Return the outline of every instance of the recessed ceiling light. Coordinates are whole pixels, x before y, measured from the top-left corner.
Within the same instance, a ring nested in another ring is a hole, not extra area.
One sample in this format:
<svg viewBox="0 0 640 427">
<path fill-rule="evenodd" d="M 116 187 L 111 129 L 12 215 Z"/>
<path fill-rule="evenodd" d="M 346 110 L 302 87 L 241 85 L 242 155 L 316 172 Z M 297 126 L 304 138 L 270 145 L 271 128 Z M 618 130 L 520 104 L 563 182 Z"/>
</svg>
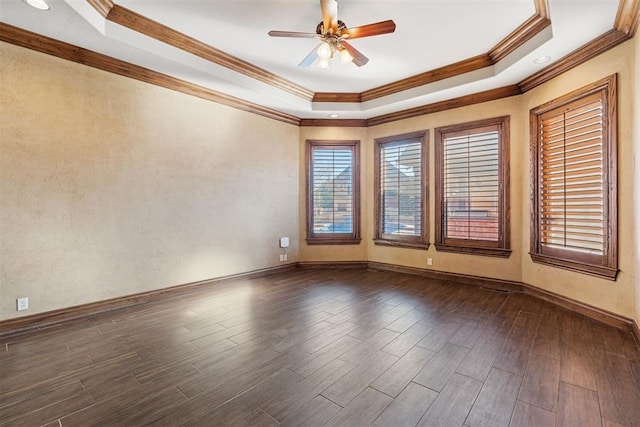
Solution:
<svg viewBox="0 0 640 427">
<path fill-rule="evenodd" d="M 536 64 L 542 64 L 547 62 L 550 61 L 551 57 L 549 56 L 543 56 L 538 58 L 533 61 Z"/>
<path fill-rule="evenodd" d="M 23 0 L 25 3 L 31 6 L 40 10 L 49 10 L 50 6 L 43 0 Z"/>
<path fill-rule="evenodd" d="M 338 114 L 334 113 L 335 114 L 331 114 L 330 117 L 333 118 L 338 118 L 339 116 Z"/>
</svg>

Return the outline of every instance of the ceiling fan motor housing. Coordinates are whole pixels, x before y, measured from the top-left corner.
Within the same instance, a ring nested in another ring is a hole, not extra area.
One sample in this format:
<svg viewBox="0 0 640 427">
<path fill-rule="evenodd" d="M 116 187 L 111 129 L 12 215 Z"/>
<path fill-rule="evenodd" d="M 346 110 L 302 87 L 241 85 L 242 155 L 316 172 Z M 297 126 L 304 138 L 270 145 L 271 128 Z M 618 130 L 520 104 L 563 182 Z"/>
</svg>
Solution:
<svg viewBox="0 0 640 427">
<path fill-rule="evenodd" d="M 343 31 L 347 30 L 347 26 L 346 25 L 343 21 L 339 20 L 338 21 L 337 31 L 335 35 L 335 36 L 340 37 Z M 325 31 L 324 26 L 324 22 L 320 21 L 317 26 L 316 29 L 316 33 L 319 35 L 324 35 L 328 33 L 331 33 L 331 31 Z"/>
</svg>

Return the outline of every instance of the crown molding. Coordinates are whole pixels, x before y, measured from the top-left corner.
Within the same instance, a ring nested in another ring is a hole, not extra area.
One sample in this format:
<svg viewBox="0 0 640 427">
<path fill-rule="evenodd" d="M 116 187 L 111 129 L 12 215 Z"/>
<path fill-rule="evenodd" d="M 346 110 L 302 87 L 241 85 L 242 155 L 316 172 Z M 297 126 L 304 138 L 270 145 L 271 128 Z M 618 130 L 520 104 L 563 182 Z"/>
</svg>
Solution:
<svg viewBox="0 0 640 427">
<path fill-rule="evenodd" d="M 589 42 L 552 64 L 514 85 L 507 86 L 366 119 L 304 119 L 234 97 L 120 60 L 0 22 L 0 40 L 9 43 L 113 73 L 222 104 L 286 123 L 306 127 L 368 127 L 470 105 L 522 94 L 583 63 L 633 37 L 637 30 L 640 17 L 640 0 L 620 0 L 614 29 Z M 202 55 L 214 55 L 218 50 L 119 6 L 113 4 L 113 0 L 87 0 L 99 14 L 117 23 L 133 20 L 144 27 L 143 34 L 157 34 L 166 30 L 178 36 L 174 46 L 181 48 L 183 43 L 196 49 L 200 45 L 204 46 Z M 438 80 L 482 68 L 483 64 L 492 63 L 491 54 L 485 54 L 415 76 L 410 84 L 415 85 L 422 79 Z M 385 90 L 399 91 L 404 83 L 400 81 L 390 84 L 394 89 L 377 88 L 361 93 L 306 93 L 306 97 L 314 102 L 363 102 L 368 99 L 365 95 L 376 97 Z M 532 25 L 543 29 L 548 15 L 546 0 L 534 0 L 536 7 L 536 15 L 516 30 L 520 35 L 511 39 L 528 37 L 533 32 Z M 500 57 L 506 50 L 518 48 L 513 42 L 507 43 L 503 40 L 493 50 L 494 57 Z M 235 57 L 222 53 L 221 57 L 233 62 Z"/>
<path fill-rule="evenodd" d="M 547 18 L 539 15 L 535 15 L 531 17 L 517 28 L 487 53 L 490 58 L 493 64 L 496 64 L 546 28 L 551 25 L 551 21 Z"/>
<path fill-rule="evenodd" d="M 212 62 L 312 102 L 351 103 L 360 103 L 390 95 L 445 79 L 453 77 L 494 65 L 542 31 L 551 24 L 547 12 L 546 0 L 534 0 L 536 13 L 486 53 L 472 57 L 359 93 L 323 92 L 315 93 L 290 81 L 224 52 L 124 7 L 114 4 L 112 0 L 85 0 L 105 19 Z"/>
<path fill-rule="evenodd" d="M 300 124 L 301 127 L 367 127 L 367 119 L 301 119 Z"/>
<path fill-rule="evenodd" d="M 23 47 L 102 70 L 194 96 L 276 120 L 295 125 L 301 124 L 299 118 L 279 111 L 248 102 L 210 89 L 133 64 L 44 36 L 0 22 L 0 40 L 12 44 Z"/>
<path fill-rule="evenodd" d="M 322 100 L 313 99 L 314 102 L 364 102 L 390 95 L 445 79 L 453 77 L 494 65 L 512 53 L 546 28 L 552 24 L 548 16 L 546 0 L 534 0 L 536 13 L 518 27 L 486 53 L 469 58 L 431 70 L 400 80 L 365 91 L 359 94 L 355 93 L 320 93 Z"/>
<path fill-rule="evenodd" d="M 316 92 L 313 97 L 312 102 L 326 102 L 335 103 L 339 102 L 358 103 L 362 102 L 361 95 L 360 93 L 345 93 L 335 92 L 337 93 L 329 92 Z"/>
<path fill-rule="evenodd" d="M 612 29 L 606 33 L 582 46 L 564 57 L 534 74 L 526 78 L 519 83 L 520 90 L 524 93 L 554 78 L 622 43 L 631 38 L 628 34 L 616 29 Z"/>
<path fill-rule="evenodd" d="M 639 25 L 640 19 L 640 0 L 620 0 L 616 18 L 614 22 L 614 28 L 629 35 L 630 38 L 634 37 Z"/>
<path fill-rule="evenodd" d="M 87 0 L 88 3 L 101 15 L 106 18 L 111 10 L 114 6 L 114 2 L 111 0 Z"/>
<path fill-rule="evenodd" d="M 375 117 L 366 120 L 368 126 L 373 126 L 419 116 L 471 105 L 495 100 L 522 94 L 518 85 L 510 85 L 477 93 L 459 97 L 426 105 Z"/>
<path fill-rule="evenodd" d="M 482 54 L 477 56 L 470 58 L 413 76 L 362 92 L 361 97 L 362 102 L 368 101 L 400 92 L 417 87 L 477 70 L 493 65 L 491 59 L 488 54 Z"/>
<path fill-rule="evenodd" d="M 204 43 L 196 39 L 157 22 L 126 8 L 113 3 L 109 0 L 87 0 L 101 15 L 111 5 L 106 14 L 105 19 L 189 53 L 221 66 L 302 98 L 309 101 L 313 100 L 313 92 L 297 84 Z"/>
</svg>

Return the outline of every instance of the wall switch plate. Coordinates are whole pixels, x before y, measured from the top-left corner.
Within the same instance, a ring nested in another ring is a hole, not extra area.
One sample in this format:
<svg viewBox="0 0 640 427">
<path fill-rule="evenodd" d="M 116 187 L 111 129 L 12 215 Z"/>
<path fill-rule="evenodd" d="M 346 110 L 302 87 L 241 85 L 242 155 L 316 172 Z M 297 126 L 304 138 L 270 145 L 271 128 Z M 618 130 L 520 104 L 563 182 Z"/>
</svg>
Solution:
<svg viewBox="0 0 640 427">
<path fill-rule="evenodd" d="M 427 264 L 428 266 L 432 266 L 433 264 L 433 259 L 431 258 L 427 258 Z"/>
<path fill-rule="evenodd" d="M 28 297 L 22 297 L 17 299 L 17 311 L 21 311 L 29 309 L 28 308 Z"/>
</svg>

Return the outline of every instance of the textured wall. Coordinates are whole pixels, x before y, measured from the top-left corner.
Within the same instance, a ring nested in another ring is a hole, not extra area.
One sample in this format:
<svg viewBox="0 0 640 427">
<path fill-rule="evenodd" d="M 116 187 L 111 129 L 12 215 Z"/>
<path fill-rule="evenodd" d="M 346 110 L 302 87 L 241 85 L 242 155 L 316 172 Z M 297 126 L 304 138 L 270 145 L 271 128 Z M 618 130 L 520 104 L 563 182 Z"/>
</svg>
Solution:
<svg viewBox="0 0 640 427">
<path fill-rule="evenodd" d="M 358 134 L 362 141 L 362 219 L 362 233 L 364 248 L 353 250 L 336 247 L 305 247 L 302 241 L 301 260 L 353 260 L 355 254 L 368 260 L 421 268 L 521 281 L 640 321 L 640 237 L 638 233 L 640 205 L 640 103 L 639 84 L 633 82 L 639 80 L 640 43 L 638 37 L 609 51 L 523 95 L 394 122 L 366 129 L 352 130 L 335 128 L 301 129 L 302 141 L 306 138 L 338 139 Z M 508 259 L 438 252 L 431 246 L 429 251 L 381 246 L 373 244 L 373 144 L 375 138 L 428 129 L 430 137 L 429 149 L 430 181 L 429 187 L 430 201 L 429 215 L 430 241 L 434 242 L 434 128 L 503 115 L 511 115 L 510 157 L 511 187 L 511 255 Z M 529 109 L 614 73 L 618 73 L 618 137 L 619 263 L 620 273 L 617 281 L 613 282 L 532 262 L 529 255 L 530 190 L 529 149 Z M 304 195 L 302 191 L 300 217 L 304 219 Z M 433 267 L 427 267 L 426 257 L 433 257 Z M 304 161 L 300 162 L 301 171 L 304 176 Z M 303 240 L 305 230 L 301 227 L 300 232 Z"/>
<path fill-rule="evenodd" d="M 640 219 L 638 218 L 640 214 L 640 34 L 633 39 L 634 51 L 633 83 L 634 85 L 634 103 L 631 118 L 632 116 L 634 135 L 634 156 L 633 154 L 635 176 L 633 180 L 634 198 L 634 205 L 631 212 L 635 212 L 635 231 L 634 236 L 635 246 L 634 250 L 635 258 L 634 262 L 635 266 L 635 319 L 640 325 Z"/>
<path fill-rule="evenodd" d="M 369 138 L 371 149 L 376 138 L 429 129 L 429 240 L 432 244 L 435 240 L 435 181 L 434 129 L 443 126 L 502 116 L 510 115 L 511 135 L 510 139 L 511 201 L 511 255 L 507 259 L 492 257 L 440 252 L 432 245 L 428 251 L 404 248 L 398 248 L 373 244 L 373 220 L 369 222 L 368 230 L 369 260 L 374 261 L 428 269 L 498 278 L 518 281 L 521 277 L 521 239 L 517 230 L 521 230 L 521 201 L 522 195 L 519 189 L 522 178 L 521 153 L 523 149 L 523 140 L 516 130 L 521 127 L 520 118 L 516 113 L 520 108 L 520 100 L 517 96 L 509 98 L 413 118 L 374 127 L 369 129 Z M 367 205 L 373 217 L 373 185 L 366 190 Z M 367 182 L 373 182 L 373 169 L 368 171 Z M 427 257 L 433 258 L 433 266 L 427 266 Z"/>
<path fill-rule="evenodd" d="M 299 227 L 300 243 L 300 261 L 367 261 L 367 245 L 370 210 L 366 208 L 368 200 L 365 190 L 368 185 L 366 181 L 367 170 L 371 168 L 373 163 L 372 151 L 368 149 L 367 128 L 327 128 L 301 127 L 299 143 L 300 157 L 300 202 L 299 211 L 300 223 Z M 306 140 L 360 140 L 360 173 L 361 189 L 360 193 L 361 217 L 361 241 L 359 245 L 307 245 L 305 241 L 306 237 Z"/>
<path fill-rule="evenodd" d="M 0 42 L 0 200 L 0 252 L 0 320 L 149 290 L 279 265 L 278 237 L 290 236 L 289 262 L 298 260 L 298 128 L 224 106 L 6 44 Z M 29 296 L 30 311 L 16 313 L 15 298 Z"/>
<path fill-rule="evenodd" d="M 629 41 L 556 78 L 523 95 L 523 113 L 527 118 L 530 109 L 577 89 L 618 72 L 618 233 L 619 274 L 615 282 L 576 273 L 532 262 L 528 255 L 523 257 L 523 281 L 528 283 L 613 312 L 633 318 L 636 314 L 634 296 L 637 278 L 636 274 L 637 244 L 635 233 L 639 216 L 633 205 L 634 191 L 640 184 L 634 171 L 634 153 L 633 128 L 638 119 L 633 113 L 634 92 L 633 75 L 633 41 Z M 526 226 L 522 231 L 523 235 L 523 250 L 529 250 L 529 230 Z M 521 190 L 524 193 L 529 191 L 528 180 L 524 180 Z M 527 225 L 529 212 L 525 208 L 523 222 Z M 528 163 L 530 153 L 526 152 L 524 162 Z M 523 136 L 528 130 L 528 124 L 522 130 Z"/>
<path fill-rule="evenodd" d="M 434 258 L 433 269 L 523 281 L 640 321 L 640 165 L 640 83 L 640 44 L 638 37 L 523 95 L 368 128 L 298 128 L 9 45 L 0 43 L 0 239 L 0 320 L 16 316 L 15 297 L 29 295 L 31 307 L 27 314 L 271 266 L 278 264 L 277 237 L 291 236 L 290 261 L 338 261 L 369 260 L 426 268 L 426 256 Z M 430 235 L 433 242 L 433 131 L 434 127 L 511 114 L 511 258 L 503 259 L 428 251 L 385 247 L 373 245 L 373 139 L 423 129 L 430 129 Z M 613 73 L 618 73 L 619 227 L 620 275 L 616 283 L 535 263 L 529 259 L 529 109 Z M 309 246 L 305 245 L 305 139 L 361 139 L 362 243 L 356 246 Z"/>
</svg>

